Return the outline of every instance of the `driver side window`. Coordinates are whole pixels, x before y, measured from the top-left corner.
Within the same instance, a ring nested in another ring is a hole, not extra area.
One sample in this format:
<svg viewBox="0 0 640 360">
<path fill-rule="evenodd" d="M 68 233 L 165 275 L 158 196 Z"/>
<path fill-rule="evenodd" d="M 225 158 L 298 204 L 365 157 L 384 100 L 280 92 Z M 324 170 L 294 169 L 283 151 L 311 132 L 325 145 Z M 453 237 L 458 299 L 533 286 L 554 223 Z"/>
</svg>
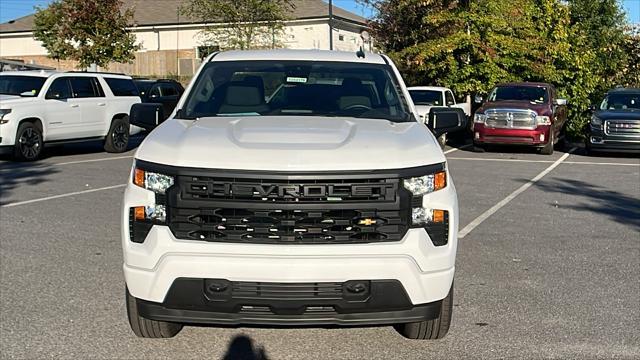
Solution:
<svg viewBox="0 0 640 360">
<path fill-rule="evenodd" d="M 446 91 L 445 94 L 446 106 L 448 106 L 455 105 L 455 101 L 453 96 L 451 92 L 450 91 Z"/>
<path fill-rule="evenodd" d="M 72 97 L 70 88 L 69 83 L 67 78 L 58 78 L 52 83 L 46 95 L 46 99 L 55 99 L 59 100 L 71 98 Z"/>
</svg>

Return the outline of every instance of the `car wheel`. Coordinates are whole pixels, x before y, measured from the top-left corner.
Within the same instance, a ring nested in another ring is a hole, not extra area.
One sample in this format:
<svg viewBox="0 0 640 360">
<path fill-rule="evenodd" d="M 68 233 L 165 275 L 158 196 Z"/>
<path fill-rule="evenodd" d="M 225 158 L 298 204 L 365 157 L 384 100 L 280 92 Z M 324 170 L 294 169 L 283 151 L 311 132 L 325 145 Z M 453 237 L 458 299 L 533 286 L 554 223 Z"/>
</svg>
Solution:
<svg viewBox="0 0 640 360">
<path fill-rule="evenodd" d="M 16 135 L 16 140 L 14 148 L 14 156 L 17 160 L 24 161 L 32 161 L 37 160 L 40 156 L 44 145 L 42 131 L 35 124 L 28 122 L 24 122 L 19 125 Z"/>
<path fill-rule="evenodd" d="M 450 325 L 452 316 L 453 294 L 453 284 L 446 298 L 442 300 L 440 312 L 437 318 L 430 320 L 414 323 L 398 324 L 393 327 L 402 335 L 406 338 L 420 340 L 433 340 L 443 338 L 448 332 Z"/>
<path fill-rule="evenodd" d="M 552 155 L 554 151 L 554 146 L 555 138 L 553 130 L 551 130 L 550 133 L 550 137 L 548 142 L 540 151 L 541 154 L 546 155 Z"/>
<path fill-rule="evenodd" d="M 183 324 L 151 320 L 142 317 L 138 314 L 137 303 L 137 299 L 131 295 L 127 288 L 126 293 L 126 305 L 128 318 L 130 326 L 135 335 L 142 338 L 169 338 L 173 337 L 179 333 L 183 327 Z"/>
<path fill-rule="evenodd" d="M 128 117 L 124 117 L 122 118 L 114 119 L 111 124 L 109 131 L 106 137 L 104 147 L 105 151 L 112 153 L 119 153 L 124 152 L 127 150 L 130 134 L 129 135 L 130 127 Z"/>
<path fill-rule="evenodd" d="M 482 153 L 486 152 L 487 150 L 487 149 L 486 145 L 485 145 L 474 143 L 473 146 L 473 152 Z"/>
</svg>

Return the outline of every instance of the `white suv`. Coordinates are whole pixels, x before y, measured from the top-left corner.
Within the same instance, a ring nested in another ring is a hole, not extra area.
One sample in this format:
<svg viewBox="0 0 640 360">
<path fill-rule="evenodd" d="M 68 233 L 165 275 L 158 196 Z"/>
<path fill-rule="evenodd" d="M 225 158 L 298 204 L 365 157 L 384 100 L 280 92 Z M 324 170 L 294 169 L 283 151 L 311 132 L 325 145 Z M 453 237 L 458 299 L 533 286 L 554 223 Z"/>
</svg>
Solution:
<svg viewBox="0 0 640 360">
<path fill-rule="evenodd" d="M 148 135 L 139 148 L 125 193 L 121 221 L 128 317 L 133 332 L 139 337 L 173 337 L 186 324 L 257 325 L 394 325 L 401 334 L 412 339 L 437 339 L 447 334 L 451 318 L 458 223 L 457 195 L 443 153 L 428 127 L 417 121 L 417 113 L 398 70 L 385 55 L 320 51 L 278 50 L 274 51 L 236 51 L 217 53 L 207 58 L 171 116 Z M 140 104 L 132 108 L 132 124 L 152 128 L 158 121 L 158 105 Z M 439 109 L 437 128 L 458 128 L 464 115 L 451 109 Z"/>
<path fill-rule="evenodd" d="M 130 77 L 121 75 L 101 73 L 69 72 L 21 71 L 0 73 L 0 153 L 13 154 L 16 159 L 26 161 L 36 160 L 40 155 L 45 144 L 50 144 L 90 140 L 103 140 L 105 150 L 109 152 L 121 152 L 126 151 L 130 134 L 140 131 L 138 127 L 130 128 L 128 117 L 132 105 L 141 101 L 134 83 Z"/>
</svg>

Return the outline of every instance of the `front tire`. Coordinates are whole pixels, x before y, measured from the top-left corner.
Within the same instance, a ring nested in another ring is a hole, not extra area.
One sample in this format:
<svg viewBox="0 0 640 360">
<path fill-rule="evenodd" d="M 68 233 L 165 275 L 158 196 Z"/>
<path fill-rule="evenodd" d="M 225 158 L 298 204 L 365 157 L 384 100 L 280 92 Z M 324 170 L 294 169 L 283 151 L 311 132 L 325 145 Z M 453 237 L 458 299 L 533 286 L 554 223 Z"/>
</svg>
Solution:
<svg viewBox="0 0 640 360">
<path fill-rule="evenodd" d="M 141 317 L 138 313 L 136 298 L 131 295 L 126 288 L 126 305 L 128 318 L 130 326 L 135 335 L 142 338 L 169 338 L 173 337 L 179 333 L 183 327 L 183 324 L 151 320 Z"/>
<path fill-rule="evenodd" d="M 127 149 L 130 135 L 129 131 L 130 131 L 129 119 L 125 115 L 125 117 L 114 119 L 111 124 L 110 128 L 105 140 L 104 148 L 106 152 L 113 153 L 121 153 L 126 151 Z"/>
<path fill-rule="evenodd" d="M 554 133 L 552 128 L 550 131 L 550 137 L 548 142 L 540 151 L 541 154 L 546 155 L 552 155 L 554 151 L 554 146 L 555 138 Z"/>
<path fill-rule="evenodd" d="M 448 332 L 450 325 L 452 316 L 453 296 L 453 284 L 447 296 L 442 301 L 440 312 L 437 318 L 430 320 L 415 323 L 399 324 L 395 325 L 394 327 L 400 334 L 409 339 L 422 340 L 429 340 L 442 339 Z"/>
<path fill-rule="evenodd" d="M 30 122 L 24 122 L 19 125 L 16 135 L 16 141 L 14 147 L 14 158 L 20 161 L 36 161 L 40 156 L 44 145 L 42 132 L 38 126 Z"/>
</svg>

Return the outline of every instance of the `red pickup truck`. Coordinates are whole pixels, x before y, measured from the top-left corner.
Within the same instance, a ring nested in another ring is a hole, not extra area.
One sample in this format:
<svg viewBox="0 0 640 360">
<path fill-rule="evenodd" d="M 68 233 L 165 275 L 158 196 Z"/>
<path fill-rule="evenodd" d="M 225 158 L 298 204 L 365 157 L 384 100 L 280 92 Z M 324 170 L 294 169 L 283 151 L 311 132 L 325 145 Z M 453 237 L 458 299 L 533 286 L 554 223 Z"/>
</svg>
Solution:
<svg viewBox="0 0 640 360">
<path fill-rule="evenodd" d="M 485 151 L 488 144 L 496 144 L 523 145 L 538 147 L 540 153 L 549 155 L 553 153 L 554 146 L 561 137 L 563 128 L 567 118 L 567 100 L 558 98 L 555 87 L 551 84 L 528 82 L 524 83 L 510 83 L 497 85 L 489 94 L 487 99 L 476 112 L 474 118 L 474 151 Z M 482 99 L 477 97 L 475 102 L 482 102 Z"/>
</svg>

